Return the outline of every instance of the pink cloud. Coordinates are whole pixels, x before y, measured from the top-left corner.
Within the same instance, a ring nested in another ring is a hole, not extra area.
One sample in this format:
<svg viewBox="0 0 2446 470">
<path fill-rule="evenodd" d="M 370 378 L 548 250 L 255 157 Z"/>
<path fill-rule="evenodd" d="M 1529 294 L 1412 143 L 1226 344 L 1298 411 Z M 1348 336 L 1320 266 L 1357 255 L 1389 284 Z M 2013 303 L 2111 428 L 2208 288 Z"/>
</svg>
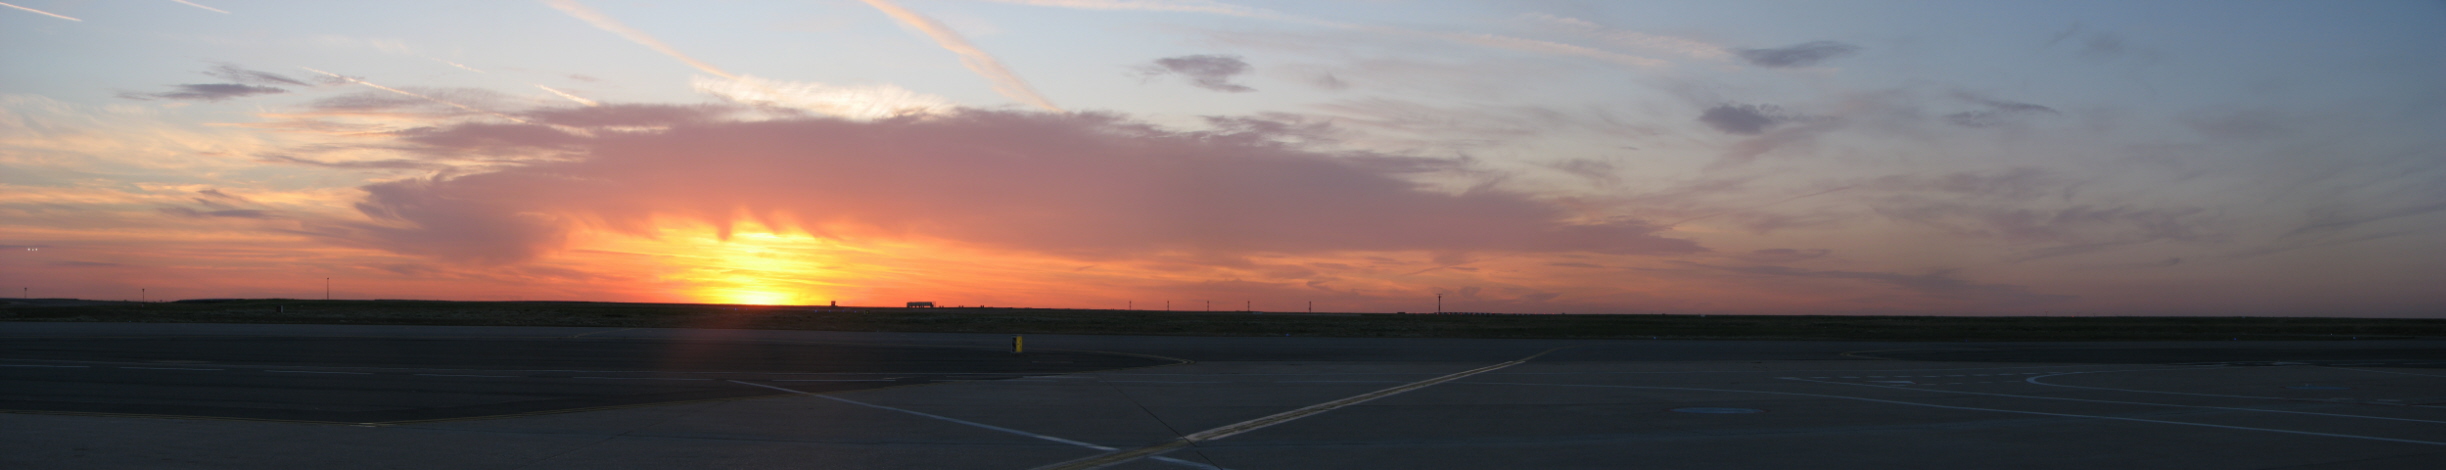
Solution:
<svg viewBox="0 0 2446 470">
<path fill-rule="evenodd" d="M 661 132 L 610 132 L 582 138 L 537 125 L 465 124 L 408 131 L 400 139 L 435 154 L 514 153 L 556 148 L 568 157 L 480 173 L 442 175 L 370 185 L 358 208 L 375 222 L 324 221 L 315 230 L 345 242 L 459 261 L 501 263 L 528 260 L 559 248 L 568 231 L 590 226 L 647 234 L 657 217 L 683 217 L 726 227 L 743 218 L 813 231 L 846 230 L 932 238 L 1090 259 L 1178 252 L 1218 254 L 1410 251 L 1580 252 L 1641 255 L 1704 252 L 1693 242 L 1658 235 L 1663 227 L 1632 219 L 1580 220 L 1562 206 L 1530 195 L 1487 188 L 1450 194 L 1424 188 L 1403 176 L 1453 168 L 1457 161 L 1320 151 L 1282 142 L 1262 130 L 1181 133 L 1111 115 L 973 111 L 865 122 L 817 118 L 750 122 L 706 120 L 704 109 L 605 106 L 530 113 L 546 121 L 571 125 L 653 123 L 673 126 Z"/>
</svg>

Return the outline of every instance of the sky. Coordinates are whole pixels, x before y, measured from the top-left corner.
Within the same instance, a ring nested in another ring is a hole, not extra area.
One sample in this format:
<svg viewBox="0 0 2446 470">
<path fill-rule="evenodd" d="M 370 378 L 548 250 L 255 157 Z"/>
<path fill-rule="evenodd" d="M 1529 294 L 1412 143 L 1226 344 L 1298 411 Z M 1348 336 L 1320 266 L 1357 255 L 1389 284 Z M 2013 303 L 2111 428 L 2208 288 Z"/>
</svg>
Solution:
<svg viewBox="0 0 2446 470">
<path fill-rule="evenodd" d="M 496 1 L 5 0 L 0 9 L 0 285 L 18 296 L 104 299 L 297 298 L 607 301 L 886 306 L 921 300 L 946 305 L 1259 311 L 1758 314 L 2446 316 L 2446 65 L 2446 1 L 1315 1 L 1092 0 Z"/>
</svg>

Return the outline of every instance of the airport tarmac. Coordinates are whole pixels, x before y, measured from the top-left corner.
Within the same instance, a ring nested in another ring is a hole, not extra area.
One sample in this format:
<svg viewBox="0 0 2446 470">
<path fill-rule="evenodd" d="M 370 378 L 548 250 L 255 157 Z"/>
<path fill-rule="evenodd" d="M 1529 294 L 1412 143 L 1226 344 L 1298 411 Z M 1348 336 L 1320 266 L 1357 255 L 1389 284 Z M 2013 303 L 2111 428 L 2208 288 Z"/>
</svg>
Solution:
<svg viewBox="0 0 2446 470">
<path fill-rule="evenodd" d="M 1891 342 L 1490 340 L 1028 335 L 1028 354 L 1012 355 L 1005 335 L 646 329 L 0 322 L 0 410 L 0 464 L 0 468 L 1098 468 L 2204 468 L 2437 468 L 2446 461 L 2446 341 L 2095 343 L 1895 343 Z"/>
</svg>

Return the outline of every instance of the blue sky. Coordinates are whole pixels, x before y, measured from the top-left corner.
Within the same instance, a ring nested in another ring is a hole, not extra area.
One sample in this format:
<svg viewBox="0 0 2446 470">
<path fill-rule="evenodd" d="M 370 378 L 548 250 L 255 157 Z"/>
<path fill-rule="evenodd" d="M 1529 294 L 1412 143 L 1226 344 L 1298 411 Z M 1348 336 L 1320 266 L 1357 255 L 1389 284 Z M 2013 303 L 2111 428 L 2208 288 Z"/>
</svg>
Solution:
<svg viewBox="0 0 2446 470">
<path fill-rule="evenodd" d="M 189 297 L 278 296 L 277 276 L 360 278 L 369 297 L 497 298 L 517 292 L 628 300 L 893 303 L 906 296 L 978 303 L 1090 306 L 1170 298 L 1239 299 L 1287 305 L 1322 299 L 1347 310 L 1399 310 L 1443 292 L 1478 310 L 1793 313 L 2433 315 L 2446 305 L 2446 235 L 2446 111 L 2446 5 L 2438 2 L 1269 2 L 1125 1 L 328 2 L 12 0 L 0 17 L 0 202 L 1 280 L 89 298 L 197 277 Z M 793 184 L 998 184 L 996 178 L 1064 182 L 1064 191 L 810 192 Z M 794 183 L 697 179 L 628 150 L 643 147 Z M 755 131 L 772 125 L 907 142 L 806 140 Z M 671 194 L 606 195 L 548 181 L 604 181 Z M 1385 229 L 1443 213 L 1475 216 L 1416 227 L 1429 235 Z M 781 264 L 755 269 L 732 267 L 731 251 Z M 1252 227 L 1267 220 L 1306 221 L 1299 229 Z M 1188 158 L 1202 167 L 1136 166 Z M 652 261 L 603 253 L 667 252 Z"/>
</svg>

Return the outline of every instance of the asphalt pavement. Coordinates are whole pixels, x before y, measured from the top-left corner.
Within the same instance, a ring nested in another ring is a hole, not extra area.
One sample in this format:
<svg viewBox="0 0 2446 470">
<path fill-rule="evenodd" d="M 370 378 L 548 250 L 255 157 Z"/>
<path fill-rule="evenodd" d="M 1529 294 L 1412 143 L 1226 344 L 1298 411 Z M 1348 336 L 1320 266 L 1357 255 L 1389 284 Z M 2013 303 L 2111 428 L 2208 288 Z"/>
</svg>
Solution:
<svg viewBox="0 0 2446 470">
<path fill-rule="evenodd" d="M 1007 335 L 696 330 L 273 325 L 0 323 L 0 410 L 0 468 L 1235 468 L 2434 468 L 2446 459 L 2446 344 L 2430 341 L 2107 343 L 1875 343 L 1871 342 L 1468 340 L 1267 337 L 1240 338 L 1029 335 L 1027 354 L 1010 354 Z"/>
</svg>

